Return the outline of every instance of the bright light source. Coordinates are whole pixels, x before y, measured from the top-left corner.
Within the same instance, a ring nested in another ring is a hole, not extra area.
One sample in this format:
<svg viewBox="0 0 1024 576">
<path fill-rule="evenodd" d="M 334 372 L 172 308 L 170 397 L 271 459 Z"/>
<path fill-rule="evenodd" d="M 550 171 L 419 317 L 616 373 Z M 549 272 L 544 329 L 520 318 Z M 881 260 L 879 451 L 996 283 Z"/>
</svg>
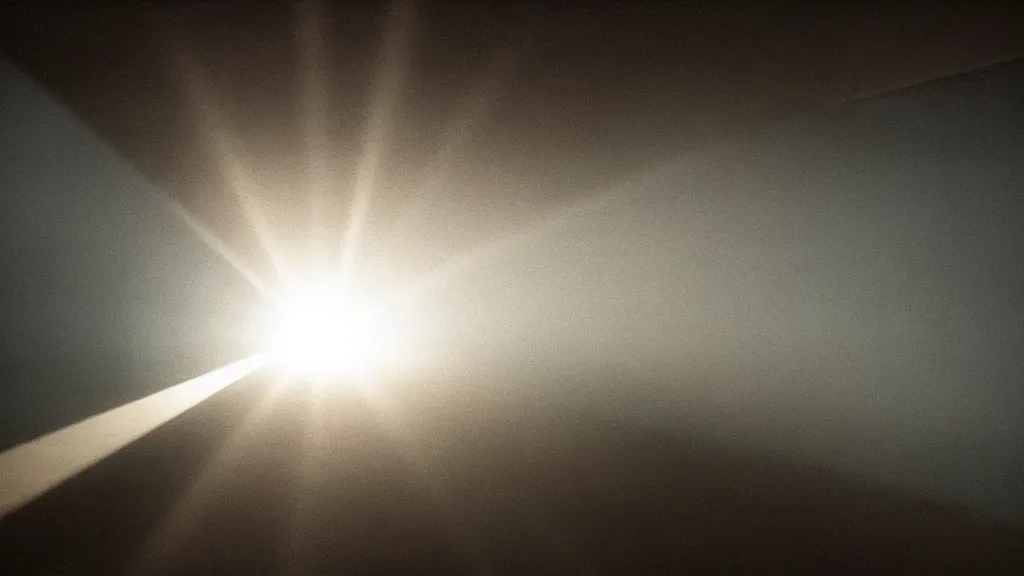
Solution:
<svg viewBox="0 0 1024 576">
<path fill-rule="evenodd" d="M 283 297 L 279 304 L 267 338 L 267 352 L 272 361 L 290 376 L 325 382 L 356 384 L 365 383 L 393 368 L 404 359 L 408 351 L 410 325 L 396 317 L 395 311 L 357 296 L 345 285 L 335 282 L 317 282 L 302 287 Z"/>
</svg>

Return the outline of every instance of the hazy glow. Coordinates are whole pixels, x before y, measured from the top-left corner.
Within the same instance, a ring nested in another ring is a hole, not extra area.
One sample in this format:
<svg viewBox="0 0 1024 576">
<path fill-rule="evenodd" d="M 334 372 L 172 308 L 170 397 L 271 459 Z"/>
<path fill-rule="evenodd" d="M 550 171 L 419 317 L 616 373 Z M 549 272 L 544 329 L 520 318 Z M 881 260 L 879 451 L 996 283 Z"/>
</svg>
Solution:
<svg viewBox="0 0 1024 576">
<path fill-rule="evenodd" d="M 409 319 L 400 317 L 396 310 L 357 295 L 349 285 L 337 281 L 317 280 L 298 287 L 283 295 L 279 301 L 265 337 L 266 352 L 273 363 L 288 376 L 340 383 L 364 383 L 395 367 L 408 357 L 412 325 Z"/>
</svg>

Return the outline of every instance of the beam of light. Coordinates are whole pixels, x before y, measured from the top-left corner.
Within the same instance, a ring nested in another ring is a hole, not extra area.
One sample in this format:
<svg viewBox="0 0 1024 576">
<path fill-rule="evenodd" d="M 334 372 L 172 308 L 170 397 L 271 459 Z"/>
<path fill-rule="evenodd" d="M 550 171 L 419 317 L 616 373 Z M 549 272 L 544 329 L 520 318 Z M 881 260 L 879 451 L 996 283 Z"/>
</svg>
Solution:
<svg viewBox="0 0 1024 576">
<path fill-rule="evenodd" d="M 20 507 L 192 407 L 208 397 L 259 369 L 266 363 L 261 356 L 251 356 L 192 379 L 15 447 L 0 455 L 0 517 Z"/>
<path fill-rule="evenodd" d="M 205 226 L 175 199 L 159 190 L 152 189 L 159 200 L 167 206 L 173 214 L 177 217 L 197 235 L 200 240 L 226 263 L 239 273 L 263 296 L 268 299 L 273 299 L 273 293 L 266 282 L 250 267 L 220 238 Z"/>
<path fill-rule="evenodd" d="M 872 86 L 853 93 L 831 98 L 827 103 L 828 106 L 837 107 L 846 107 L 862 101 L 883 98 L 902 91 L 937 82 L 947 79 L 998 66 L 1019 60 L 1024 59 L 1024 54 L 1014 53 L 1006 55 L 990 58 L 979 63 L 975 62 L 965 65 L 961 64 L 947 69 L 940 72 L 936 72 L 924 77 L 918 77 L 908 80 L 903 80 L 883 86 Z"/>
<path fill-rule="evenodd" d="M 189 104 L 194 110 L 200 129 L 222 170 L 247 222 L 252 229 L 279 277 L 287 278 L 286 259 L 276 238 L 271 230 L 261 209 L 253 195 L 256 186 L 244 169 L 228 140 L 227 133 L 219 121 L 215 111 L 213 90 L 207 85 L 197 66 L 182 49 L 172 51 L 177 57 L 172 59 L 177 65 Z"/>
<path fill-rule="evenodd" d="M 388 302 L 392 305 L 398 305 L 424 298 L 433 290 L 444 286 L 457 277 L 477 266 L 485 264 L 496 255 L 504 253 L 533 236 L 543 233 L 551 227 L 578 216 L 581 211 L 593 208 L 612 200 L 618 191 L 613 190 L 593 195 L 547 211 L 517 229 L 494 238 L 463 253 L 448 259 L 407 284 L 390 296 Z"/>
<path fill-rule="evenodd" d="M 130 574 L 151 574 L 165 560 L 169 551 L 186 536 L 191 521 L 202 512 L 212 494 L 212 490 L 229 470 L 229 464 L 240 457 L 247 442 L 280 396 L 287 384 L 286 380 L 279 380 L 243 419 L 242 424 L 229 437 L 173 506 L 154 533 L 148 537 L 134 560 Z"/>
<path fill-rule="evenodd" d="M 496 95 L 504 91 L 524 54 L 536 36 L 534 29 L 516 30 L 517 42 L 500 47 L 487 72 L 481 75 L 447 126 L 446 135 L 431 161 L 414 182 L 416 187 L 402 207 L 394 227 L 401 231 L 409 219 L 423 204 L 426 198 L 438 188 L 445 179 L 451 163 L 465 147 L 478 123 L 487 117 L 489 109 Z"/>
<path fill-rule="evenodd" d="M 165 194 L 160 193 L 159 197 L 181 221 L 185 223 L 200 239 L 208 247 L 233 269 L 238 272 L 267 300 L 274 300 L 275 294 L 268 285 L 255 271 L 245 264 L 239 256 L 232 251 L 228 245 L 200 222 L 182 205 Z"/>
<path fill-rule="evenodd" d="M 496 573 L 484 550 L 479 536 L 473 531 L 460 512 L 459 502 L 451 493 L 445 482 L 446 475 L 428 457 L 427 452 L 414 431 L 405 426 L 394 402 L 381 388 L 362 390 L 364 400 L 376 416 L 378 421 L 386 430 L 402 451 L 405 457 L 423 482 L 431 497 L 440 507 L 441 520 L 463 555 L 471 564 L 476 572 L 484 574 Z"/>
<path fill-rule="evenodd" d="M 451 257 L 395 291 L 386 299 L 389 305 L 406 305 L 427 297 L 433 290 L 447 286 L 451 281 L 475 267 L 486 264 L 497 255 L 505 253 L 532 238 L 548 232 L 552 227 L 585 217 L 585 212 L 595 210 L 614 202 L 622 201 L 638 180 L 657 173 L 660 168 L 653 168 L 635 174 L 606 189 L 585 194 L 565 204 L 553 207 L 524 223 L 518 228 L 497 236 L 458 255 Z"/>
<path fill-rule="evenodd" d="M 319 266 L 328 261 L 328 256 L 325 252 L 329 243 L 326 237 L 326 224 L 323 217 L 326 206 L 326 194 L 329 189 L 326 163 L 328 142 L 326 131 L 327 117 L 324 77 L 330 69 L 323 55 L 324 36 L 323 7 L 321 1 L 300 2 L 297 7 L 296 34 L 303 84 L 300 96 L 303 110 L 303 126 L 307 163 L 307 182 L 310 198 L 309 206 L 311 223 L 308 248 L 314 262 Z"/>
<path fill-rule="evenodd" d="M 342 241 L 342 254 L 340 267 L 342 279 L 348 277 L 354 265 L 369 214 L 370 203 L 387 132 L 387 125 L 395 103 L 406 58 L 405 54 L 413 18 L 413 7 L 411 2 L 401 2 L 390 11 L 388 24 L 385 31 L 380 73 L 371 92 L 370 107 L 363 142 L 363 150 L 358 165 L 349 222 Z"/>
<path fill-rule="evenodd" d="M 404 423 L 397 403 L 380 387 L 363 387 L 352 390 L 369 409 L 379 424 L 423 483 L 431 499 L 437 504 L 441 521 L 464 558 L 469 561 L 477 573 L 490 574 L 496 572 L 484 551 L 479 537 L 462 515 L 458 500 L 454 497 L 446 484 L 444 472 L 432 462 L 425 447 L 418 439 L 416 432 Z M 308 498 L 315 488 L 314 482 L 324 459 L 332 455 L 325 450 L 323 435 L 325 395 L 313 394 L 300 480 L 303 491 L 299 492 L 291 533 L 293 550 L 298 552 L 299 567 L 303 567 L 307 559 L 303 553 L 307 548 L 304 529 L 311 512 L 310 505 L 315 504 L 315 498 Z"/>
<path fill-rule="evenodd" d="M 310 536 L 307 531 L 309 520 L 313 515 L 317 500 L 313 495 L 317 490 L 321 462 L 327 452 L 324 437 L 325 413 L 322 394 L 310 394 L 302 437 L 298 464 L 296 468 L 295 489 L 295 506 L 289 519 L 288 534 L 288 543 L 291 574 L 308 574 L 313 572 L 310 568 Z"/>
</svg>

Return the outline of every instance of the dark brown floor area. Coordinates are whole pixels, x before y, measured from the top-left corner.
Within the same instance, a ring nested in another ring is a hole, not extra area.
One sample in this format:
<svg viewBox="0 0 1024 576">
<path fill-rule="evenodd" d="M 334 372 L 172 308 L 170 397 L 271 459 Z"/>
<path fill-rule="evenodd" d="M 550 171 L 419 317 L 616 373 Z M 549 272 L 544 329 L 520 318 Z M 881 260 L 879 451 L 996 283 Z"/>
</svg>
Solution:
<svg viewBox="0 0 1024 576">
<path fill-rule="evenodd" d="M 720 572 L 1017 573 L 1024 567 L 1024 530 L 985 525 L 955 508 L 928 502 L 805 466 L 717 447 L 701 441 L 602 420 L 583 411 L 521 402 L 498 411 L 465 401 L 457 405 L 421 400 L 399 417 L 355 395 L 336 393 L 314 406 L 306 390 L 293 387 L 260 408 L 272 387 L 254 378 L 226 390 L 0 522 L 0 574 L 158 574 L 526 573 L 678 573 L 685 570 Z"/>
</svg>

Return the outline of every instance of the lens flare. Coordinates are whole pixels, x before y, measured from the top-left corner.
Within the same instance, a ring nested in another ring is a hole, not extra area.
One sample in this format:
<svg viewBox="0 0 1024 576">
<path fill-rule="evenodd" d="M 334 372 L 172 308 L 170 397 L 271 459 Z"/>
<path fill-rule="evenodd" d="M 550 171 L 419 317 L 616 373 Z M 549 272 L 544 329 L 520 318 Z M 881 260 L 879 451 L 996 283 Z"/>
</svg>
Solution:
<svg viewBox="0 0 1024 576">
<path fill-rule="evenodd" d="M 320 281 L 306 284 L 284 295 L 278 303 L 265 340 L 265 350 L 274 365 L 290 377 L 332 383 L 366 383 L 400 365 L 407 356 L 412 323 L 381 303 L 360 297 L 345 283 Z"/>
</svg>

